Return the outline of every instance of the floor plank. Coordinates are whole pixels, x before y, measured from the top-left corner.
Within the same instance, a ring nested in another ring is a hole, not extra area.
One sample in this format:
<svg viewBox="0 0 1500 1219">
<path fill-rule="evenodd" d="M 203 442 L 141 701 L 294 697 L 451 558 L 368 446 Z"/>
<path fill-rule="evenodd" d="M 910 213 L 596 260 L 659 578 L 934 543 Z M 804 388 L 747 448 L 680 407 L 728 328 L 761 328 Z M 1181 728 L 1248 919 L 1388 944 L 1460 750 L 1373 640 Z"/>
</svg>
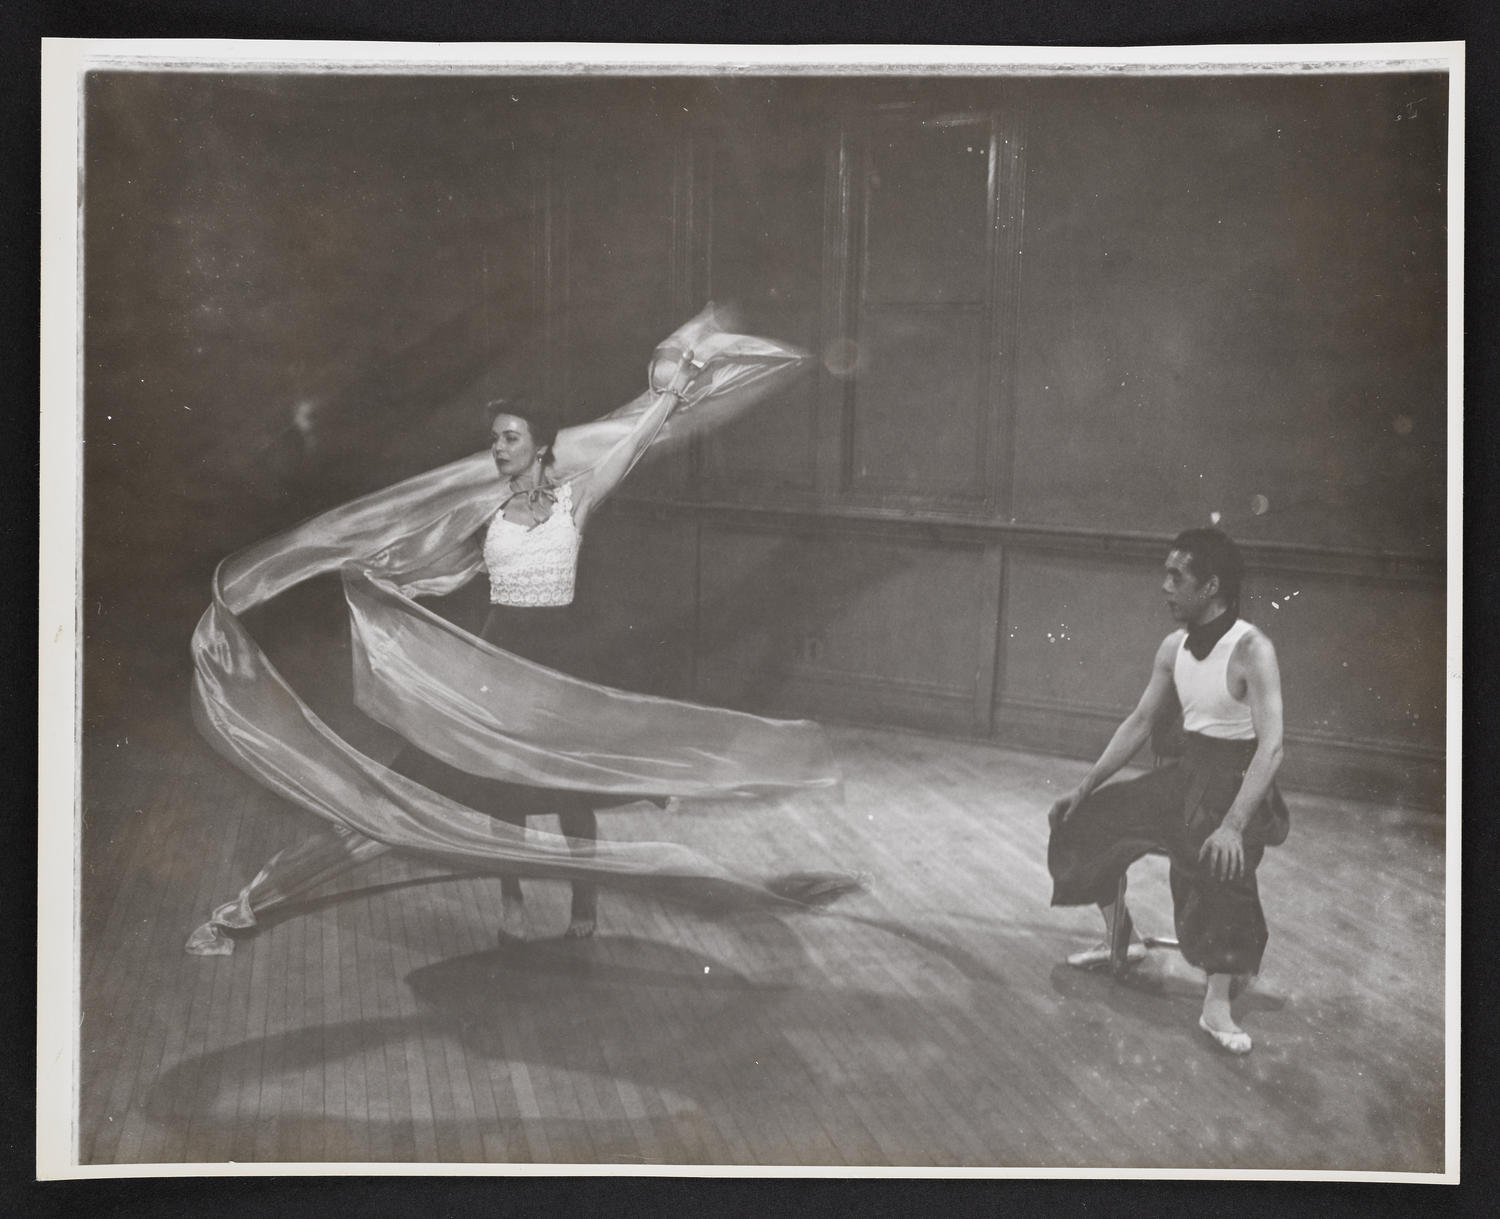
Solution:
<svg viewBox="0 0 1500 1219">
<path fill-rule="evenodd" d="M 567 886 L 527 881 L 531 939 L 498 944 L 498 879 L 435 876 L 424 866 L 387 855 L 303 909 L 238 939 L 234 956 L 196 959 L 181 951 L 184 936 L 306 823 L 183 733 L 175 756 L 115 763 L 90 779 L 80 986 L 84 1009 L 78 1145 L 86 1163 L 234 1161 L 972 1166 L 1110 1166 L 1441 1171 L 1444 1157 L 1443 823 L 1433 816 L 1293 796 L 1293 839 L 1268 855 L 1260 876 L 1272 935 L 1264 973 L 1239 1007 L 1258 1048 L 1243 1061 L 1216 1053 L 1194 1026 L 1202 979 L 1167 952 L 1122 981 L 1065 968 L 1062 955 L 1099 935 L 1094 911 L 1050 909 L 1044 808 L 1083 773 L 1083 765 L 965 742 L 840 728 L 830 733 L 847 776 L 842 801 L 825 794 L 769 802 L 693 802 L 676 815 L 639 807 L 600 818 L 607 837 L 682 842 L 755 875 L 832 867 L 864 872 L 870 887 L 820 915 L 718 916 L 606 889 L 596 939 L 566 941 Z M 1132 872 L 1131 903 L 1141 925 L 1165 932 L 1172 923 L 1164 863 L 1147 859 Z"/>
</svg>

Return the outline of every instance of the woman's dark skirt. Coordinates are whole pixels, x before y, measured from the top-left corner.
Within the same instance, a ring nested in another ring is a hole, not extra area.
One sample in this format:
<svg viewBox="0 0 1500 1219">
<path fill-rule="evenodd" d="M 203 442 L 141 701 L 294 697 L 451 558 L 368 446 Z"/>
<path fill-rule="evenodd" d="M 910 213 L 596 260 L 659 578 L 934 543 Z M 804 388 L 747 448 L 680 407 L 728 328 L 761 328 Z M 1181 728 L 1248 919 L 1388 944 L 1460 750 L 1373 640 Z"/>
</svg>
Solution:
<svg viewBox="0 0 1500 1219">
<path fill-rule="evenodd" d="M 509 824 L 524 825 L 527 816 L 558 815 L 562 834 L 575 839 L 595 838 L 595 809 L 621 803 L 619 796 L 516 784 L 468 773 L 408 744 L 390 764 L 392 769 L 439 793 Z M 573 605 L 553 607 L 523 607 L 492 605 L 481 634 L 488 643 L 558 671 L 591 681 L 593 669 L 587 639 L 578 628 L 579 616 Z M 593 885 L 574 882 L 574 916 L 593 918 Z M 506 877 L 506 893 L 517 893 L 514 878 Z"/>
</svg>

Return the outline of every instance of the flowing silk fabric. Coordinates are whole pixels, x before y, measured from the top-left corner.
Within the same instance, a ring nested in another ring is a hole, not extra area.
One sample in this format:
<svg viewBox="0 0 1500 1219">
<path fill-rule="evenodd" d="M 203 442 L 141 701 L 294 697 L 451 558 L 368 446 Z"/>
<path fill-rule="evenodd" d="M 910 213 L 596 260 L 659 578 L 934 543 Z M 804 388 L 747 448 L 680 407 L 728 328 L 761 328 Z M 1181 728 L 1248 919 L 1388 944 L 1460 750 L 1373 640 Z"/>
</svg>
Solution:
<svg viewBox="0 0 1500 1219">
<path fill-rule="evenodd" d="M 828 788 L 840 780 L 818 726 L 806 721 L 783 721 L 609 689 L 553 672 L 469 635 L 411 599 L 453 591 L 482 568 L 481 531 L 500 503 L 502 488 L 487 452 L 437 469 L 341 506 L 226 559 L 215 574 L 213 600 L 194 633 L 194 719 L 212 746 L 271 790 L 328 823 L 310 839 L 273 857 L 235 899 L 219 907 L 188 941 L 189 952 L 224 955 L 234 947 L 225 929 L 253 927 L 259 917 L 392 848 L 460 870 L 603 880 L 672 897 L 707 896 L 719 903 L 806 905 L 848 889 L 850 877 L 804 875 L 783 883 L 754 880 L 679 844 L 599 842 L 588 854 L 574 853 L 563 837 L 505 824 L 420 785 L 352 747 L 315 714 L 265 656 L 238 618 L 244 611 L 313 576 L 339 569 L 350 614 L 357 705 L 425 750 L 471 773 L 520 783 L 619 794 L 621 804 L 643 795 L 717 796 Z M 792 348 L 720 329 L 710 308 L 658 347 L 649 379 L 666 379 L 685 350 L 701 365 L 649 448 L 660 451 L 739 415 L 795 376 L 806 357 Z M 553 476 L 576 478 L 635 435 L 658 394 L 650 390 L 603 419 L 558 433 Z"/>
</svg>

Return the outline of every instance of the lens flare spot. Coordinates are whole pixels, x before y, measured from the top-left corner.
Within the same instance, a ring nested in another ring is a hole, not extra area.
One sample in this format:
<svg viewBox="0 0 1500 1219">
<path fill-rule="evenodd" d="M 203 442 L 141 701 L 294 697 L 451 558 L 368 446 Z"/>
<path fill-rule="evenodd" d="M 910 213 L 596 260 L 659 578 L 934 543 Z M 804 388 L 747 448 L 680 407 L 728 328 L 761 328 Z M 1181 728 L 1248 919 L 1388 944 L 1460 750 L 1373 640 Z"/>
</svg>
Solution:
<svg viewBox="0 0 1500 1219">
<path fill-rule="evenodd" d="M 831 340 L 824 348 L 823 358 L 824 366 L 832 375 L 842 378 L 850 377 L 855 372 L 858 361 L 858 345 L 852 338 L 840 337 Z"/>
</svg>

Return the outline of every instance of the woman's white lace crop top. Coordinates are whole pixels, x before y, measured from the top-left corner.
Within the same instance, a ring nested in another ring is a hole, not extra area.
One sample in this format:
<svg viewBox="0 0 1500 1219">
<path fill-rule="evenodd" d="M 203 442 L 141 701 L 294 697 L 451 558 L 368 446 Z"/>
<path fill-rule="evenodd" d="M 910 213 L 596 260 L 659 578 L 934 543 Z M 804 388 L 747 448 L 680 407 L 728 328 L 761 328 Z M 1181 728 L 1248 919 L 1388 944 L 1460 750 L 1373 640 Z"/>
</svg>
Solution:
<svg viewBox="0 0 1500 1219">
<path fill-rule="evenodd" d="M 530 527 L 506 519 L 501 508 L 492 518 L 486 532 L 483 554 L 490 581 L 492 603 L 513 606 L 562 606 L 572 603 L 581 537 L 573 517 L 571 486 L 564 482 L 556 488 L 556 501 L 549 519 Z"/>
</svg>

